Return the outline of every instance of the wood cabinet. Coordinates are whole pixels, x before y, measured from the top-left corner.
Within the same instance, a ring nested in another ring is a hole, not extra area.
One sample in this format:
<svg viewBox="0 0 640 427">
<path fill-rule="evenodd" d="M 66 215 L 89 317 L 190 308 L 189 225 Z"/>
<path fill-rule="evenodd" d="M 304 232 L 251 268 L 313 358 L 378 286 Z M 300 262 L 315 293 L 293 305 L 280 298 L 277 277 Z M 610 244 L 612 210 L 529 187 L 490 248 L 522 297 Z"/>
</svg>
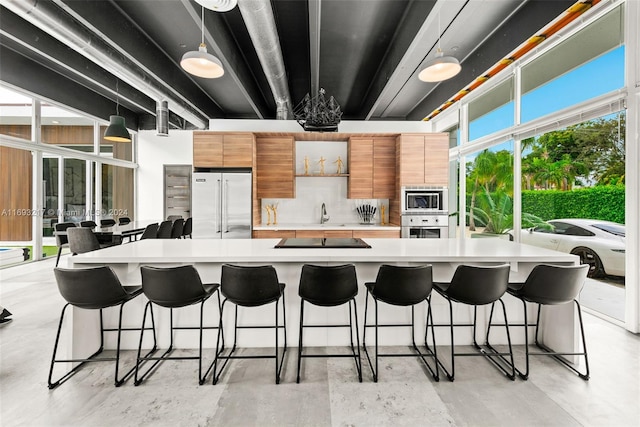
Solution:
<svg viewBox="0 0 640 427">
<path fill-rule="evenodd" d="M 354 238 L 400 238 L 400 230 L 353 230 L 352 234 Z"/>
<path fill-rule="evenodd" d="M 194 167 L 221 168 L 244 167 L 253 167 L 253 144 L 254 138 L 253 134 L 233 133 L 197 132 L 193 132 L 193 157 Z"/>
<path fill-rule="evenodd" d="M 256 163 L 257 199 L 270 198 L 295 198 L 295 166 L 294 162 L 295 156 L 294 150 L 295 150 L 293 137 L 260 137 L 256 138 Z"/>
<path fill-rule="evenodd" d="M 449 168 L 448 151 L 448 133 L 434 133 L 432 134 L 401 134 L 397 146 L 397 170 L 400 186 L 413 185 L 448 186 L 448 172 Z"/>
<path fill-rule="evenodd" d="M 253 230 L 253 238 L 293 238 L 297 236 L 295 230 Z"/>
<path fill-rule="evenodd" d="M 396 166 L 396 139 L 392 137 L 375 137 L 371 138 L 351 137 L 349 143 L 349 159 L 350 165 L 348 189 L 348 198 L 366 198 L 391 199 L 395 197 Z"/>
</svg>

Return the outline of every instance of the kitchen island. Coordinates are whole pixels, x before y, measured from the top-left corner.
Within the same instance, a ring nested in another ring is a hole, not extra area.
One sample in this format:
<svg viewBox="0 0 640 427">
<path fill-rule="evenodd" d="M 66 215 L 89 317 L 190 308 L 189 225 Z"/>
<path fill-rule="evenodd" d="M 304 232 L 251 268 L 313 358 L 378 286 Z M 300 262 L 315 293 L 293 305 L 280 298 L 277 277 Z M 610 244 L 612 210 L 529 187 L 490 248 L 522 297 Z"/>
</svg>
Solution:
<svg viewBox="0 0 640 427">
<path fill-rule="evenodd" d="M 192 264 L 196 267 L 205 283 L 219 283 L 222 263 L 244 265 L 274 265 L 281 282 L 285 283 L 288 346 L 297 346 L 299 314 L 298 284 L 302 265 L 308 263 L 320 265 L 355 264 L 360 288 L 357 299 L 359 322 L 362 330 L 365 296 L 364 282 L 374 281 L 380 264 L 411 265 L 432 264 L 435 281 L 449 281 L 459 264 L 490 265 L 509 263 L 511 267 L 510 277 L 511 281 L 523 281 L 534 266 L 543 263 L 558 265 L 574 265 L 580 262 L 576 256 L 498 239 L 364 239 L 371 248 L 274 248 L 280 239 L 240 239 L 234 240 L 182 239 L 149 239 L 69 257 L 69 267 L 77 268 L 102 265 L 111 265 L 123 284 L 132 285 L 141 283 L 140 265 L 150 265 L 163 267 Z M 577 337 L 573 304 L 543 310 L 543 322 L 552 326 L 543 329 L 542 339 L 548 344 L 562 350 L 574 349 Z M 96 330 L 98 323 L 96 313 L 74 308 L 72 350 L 93 348 L 97 342 Z M 348 331 L 334 328 L 319 328 L 305 335 L 305 346 L 348 345 Z M 348 310 L 344 307 L 327 309 L 310 306 L 304 311 L 307 324 L 348 321 Z M 246 324 L 265 324 L 273 321 L 273 305 L 240 311 L 239 320 Z M 273 346 L 273 333 L 241 331 L 237 344 L 244 347 Z M 125 309 L 125 326 L 139 326 L 146 298 L 142 297 L 128 303 Z M 382 304 L 379 309 L 381 322 L 410 320 L 410 310 Z M 383 345 L 401 345 L 410 343 L 410 332 L 395 328 L 380 334 Z M 445 300 L 434 292 L 432 302 L 435 323 L 448 323 L 448 306 Z M 199 311 L 196 306 L 176 311 L 175 320 L 177 325 L 196 325 Z M 505 295 L 509 319 L 513 323 L 522 321 L 521 302 Z M 197 333 L 185 332 L 176 334 L 176 347 L 197 347 Z M 473 315 L 473 308 L 455 304 L 454 315 L 457 322 L 470 322 Z M 205 322 L 213 326 L 217 321 L 218 311 L 213 298 L 206 305 Z M 471 344 L 471 328 L 457 328 L 456 345 Z M 157 309 L 156 324 L 163 328 L 168 326 L 168 312 Z M 124 348 L 137 348 L 137 333 L 123 337 Z M 232 310 L 226 310 L 224 322 L 227 336 L 232 336 Z M 436 339 L 441 344 L 448 344 L 448 328 L 437 328 Z M 496 327 L 492 334 L 492 343 L 506 343 L 506 335 Z M 480 307 L 479 312 L 479 325 L 482 329 L 488 318 L 489 307 Z M 523 343 L 522 328 L 512 328 L 513 343 Z M 117 319 L 116 310 L 105 314 L 106 325 L 113 326 Z M 215 332 L 205 335 L 205 346 L 215 347 Z M 417 319 L 425 319 L 427 307 L 423 304 L 416 311 Z M 105 343 L 106 348 L 115 348 L 115 340 L 109 336 Z M 165 346 L 168 340 L 167 333 L 159 335 L 159 344 Z M 424 333 L 424 321 L 419 321 L 417 337 Z M 535 311 L 530 307 L 530 317 Z"/>
</svg>

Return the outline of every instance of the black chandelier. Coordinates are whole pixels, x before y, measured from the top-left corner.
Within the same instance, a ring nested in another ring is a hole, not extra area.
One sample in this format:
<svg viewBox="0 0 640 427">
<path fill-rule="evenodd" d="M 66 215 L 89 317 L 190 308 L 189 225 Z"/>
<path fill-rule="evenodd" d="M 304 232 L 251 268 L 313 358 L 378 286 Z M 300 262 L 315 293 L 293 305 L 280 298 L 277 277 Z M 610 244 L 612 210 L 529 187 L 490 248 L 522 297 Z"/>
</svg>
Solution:
<svg viewBox="0 0 640 427">
<path fill-rule="evenodd" d="M 325 91 L 322 87 L 316 96 L 312 98 L 307 93 L 302 101 L 296 106 L 293 112 L 295 120 L 302 126 L 305 131 L 328 132 L 334 132 L 338 130 L 338 124 L 341 120 L 342 112 L 339 105 L 332 95 L 328 100 L 325 97 Z"/>
</svg>

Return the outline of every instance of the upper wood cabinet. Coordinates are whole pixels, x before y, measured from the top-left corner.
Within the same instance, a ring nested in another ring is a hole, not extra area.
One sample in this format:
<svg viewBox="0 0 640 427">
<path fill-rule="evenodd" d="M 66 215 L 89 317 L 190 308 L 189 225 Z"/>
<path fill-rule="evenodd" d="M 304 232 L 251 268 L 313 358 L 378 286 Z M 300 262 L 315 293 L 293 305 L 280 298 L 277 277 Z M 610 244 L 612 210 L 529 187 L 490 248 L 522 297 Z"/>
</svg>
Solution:
<svg viewBox="0 0 640 427">
<path fill-rule="evenodd" d="M 367 198 L 390 199 L 395 198 L 396 160 L 396 141 L 394 137 L 375 137 L 371 138 L 353 137 L 349 141 L 349 162 L 350 166 L 349 173 L 348 198 Z"/>
<path fill-rule="evenodd" d="M 282 136 L 284 137 L 256 137 L 256 165 L 257 199 L 270 198 L 295 198 L 295 163 L 294 165 L 295 153 L 294 137 Z"/>
<path fill-rule="evenodd" d="M 399 136 L 397 147 L 397 170 L 400 186 L 413 185 L 448 186 L 448 170 L 449 166 L 448 155 L 448 133 L 434 133 L 432 134 L 403 134 Z"/>
<path fill-rule="evenodd" d="M 194 167 L 226 168 L 237 167 L 253 167 L 253 146 L 254 138 L 253 134 L 233 133 L 226 134 L 202 131 L 203 132 L 194 131 L 193 136 L 193 159 Z"/>
</svg>

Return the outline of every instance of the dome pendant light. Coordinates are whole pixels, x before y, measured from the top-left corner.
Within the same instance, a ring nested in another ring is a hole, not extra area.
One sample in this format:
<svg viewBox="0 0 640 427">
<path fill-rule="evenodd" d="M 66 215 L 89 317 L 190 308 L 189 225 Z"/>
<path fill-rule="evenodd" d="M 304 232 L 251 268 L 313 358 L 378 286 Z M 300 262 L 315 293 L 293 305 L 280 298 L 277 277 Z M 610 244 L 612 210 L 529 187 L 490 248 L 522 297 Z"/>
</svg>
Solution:
<svg viewBox="0 0 640 427">
<path fill-rule="evenodd" d="M 424 67 L 419 73 L 418 77 L 421 81 L 428 82 L 438 82 L 446 80 L 455 76 L 461 71 L 461 66 L 458 60 L 452 56 L 446 56 L 445 57 L 440 45 L 441 41 L 440 24 L 440 15 L 438 15 L 438 45 L 436 54 L 434 58 L 426 62 Z"/>
<path fill-rule="evenodd" d="M 204 42 L 204 7 L 202 7 L 201 23 L 202 37 L 198 51 L 190 51 L 185 53 L 182 58 L 180 64 L 184 70 L 193 75 L 204 78 L 220 78 L 224 73 L 221 61 L 213 55 L 208 53 L 206 45 Z"/>
<path fill-rule="evenodd" d="M 125 125 L 125 118 L 119 115 L 119 98 L 118 81 L 116 81 L 116 96 L 117 94 L 116 103 L 116 115 L 110 115 L 110 123 L 106 130 L 104 134 L 104 139 L 109 141 L 116 142 L 131 142 L 131 137 Z"/>
</svg>

